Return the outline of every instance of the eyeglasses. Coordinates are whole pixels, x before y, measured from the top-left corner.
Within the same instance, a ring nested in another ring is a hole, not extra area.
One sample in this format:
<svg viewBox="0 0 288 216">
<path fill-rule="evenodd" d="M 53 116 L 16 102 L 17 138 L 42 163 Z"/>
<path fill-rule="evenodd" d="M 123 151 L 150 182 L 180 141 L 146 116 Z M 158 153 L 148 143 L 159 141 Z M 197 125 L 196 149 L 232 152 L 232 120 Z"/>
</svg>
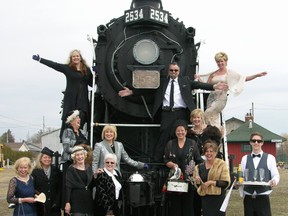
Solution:
<svg viewBox="0 0 288 216">
<path fill-rule="evenodd" d="M 254 139 L 250 140 L 251 142 L 256 143 L 257 142 L 258 143 L 262 143 L 263 141 L 264 140 L 259 140 Z"/>
<path fill-rule="evenodd" d="M 178 72 L 180 70 L 176 69 L 169 69 L 169 71 L 174 72 L 172 71 Z"/>
<path fill-rule="evenodd" d="M 105 163 L 108 164 L 115 164 L 115 162 L 106 161 Z"/>
</svg>

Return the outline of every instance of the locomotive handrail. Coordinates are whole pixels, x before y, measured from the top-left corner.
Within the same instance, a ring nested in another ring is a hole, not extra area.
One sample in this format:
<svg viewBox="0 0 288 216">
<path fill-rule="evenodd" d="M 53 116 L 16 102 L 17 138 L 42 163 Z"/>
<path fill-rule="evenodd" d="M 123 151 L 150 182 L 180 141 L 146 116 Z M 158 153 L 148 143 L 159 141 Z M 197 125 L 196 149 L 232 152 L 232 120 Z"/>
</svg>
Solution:
<svg viewBox="0 0 288 216">
<path fill-rule="evenodd" d="M 97 123 L 97 122 L 92 125 L 96 126 L 100 126 L 113 125 L 119 127 L 117 126 L 122 127 L 160 127 L 160 124 L 129 124 L 113 123 Z M 191 123 L 190 125 L 189 123 L 188 127 L 192 127 Z"/>
<path fill-rule="evenodd" d="M 119 127 L 117 126 L 122 127 L 160 127 L 160 124 L 129 124 L 113 123 L 94 123 L 94 126 L 100 126 L 113 125 Z"/>
<path fill-rule="evenodd" d="M 92 84 L 92 88 L 91 105 L 91 117 L 90 122 L 93 122 L 94 116 L 94 102 L 95 98 L 94 97 L 96 89 L 97 91 L 97 86 L 95 82 L 96 76 L 96 71 L 94 71 L 96 66 L 96 55 L 94 51 L 95 47 L 94 48 L 94 44 L 96 44 L 96 40 L 94 40 L 92 36 L 88 34 L 87 36 L 87 40 L 90 42 L 92 50 L 93 56 L 93 60 L 92 65 L 93 63 L 92 70 L 93 79 Z M 92 148 L 93 146 L 93 127 L 94 126 L 90 125 L 90 133 L 91 131 L 90 138 L 90 144 Z"/>
</svg>

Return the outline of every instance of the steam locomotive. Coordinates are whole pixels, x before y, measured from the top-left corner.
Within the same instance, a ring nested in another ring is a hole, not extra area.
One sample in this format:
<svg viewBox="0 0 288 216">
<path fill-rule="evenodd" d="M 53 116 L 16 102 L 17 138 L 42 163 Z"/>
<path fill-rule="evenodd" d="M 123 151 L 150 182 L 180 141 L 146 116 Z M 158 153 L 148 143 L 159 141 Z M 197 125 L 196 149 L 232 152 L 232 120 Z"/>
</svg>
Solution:
<svg viewBox="0 0 288 216">
<path fill-rule="evenodd" d="M 130 9 L 125 11 L 123 16 L 111 20 L 108 24 L 98 26 L 97 30 L 98 36 L 98 40 L 95 48 L 97 71 L 97 91 L 95 97 L 95 102 L 94 121 L 99 122 L 129 124 L 156 124 L 160 122 L 157 116 L 153 118 L 151 114 L 153 103 L 153 95 L 159 84 L 160 78 L 168 76 L 168 64 L 175 61 L 181 66 L 181 76 L 189 76 L 193 79 L 196 70 L 197 62 L 197 47 L 194 43 L 195 29 L 191 27 L 186 28 L 183 23 L 173 18 L 168 11 L 163 10 L 162 4 L 161 0 L 132 0 Z M 157 138 L 157 133 L 150 136 L 150 130 L 155 131 L 155 128 L 138 128 L 132 132 L 133 128 L 129 127 L 126 132 L 119 132 L 119 139 L 123 139 L 127 145 L 134 146 L 140 154 L 145 153 L 145 156 L 149 156 Z M 136 90 L 140 92 L 137 96 L 119 97 L 117 93 L 125 87 Z"/>
<path fill-rule="evenodd" d="M 96 80 L 97 89 L 95 94 L 94 121 L 100 125 L 113 124 L 117 125 L 118 135 L 117 140 L 123 143 L 127 152 L 133 158 L 145 162 L 151 162 L 154 149 L 159 137 L 159 115 L 153 116 L 151 114 L 153 105 L 154 93 L 159 86 L 160 78 L 168 76 L 168 67 L 170 62 L 177 62 L 181 68 L 181 72 L 180 76 L 188 76 L 193 78 L 197 68 L 197 53 L 199 46 L 194 42 L 195 30 L 193 27 L 186 28 L 184 24 L 173 18 L 169 12 L 164 10 L 162 4 L 161 0 L 132 0 L 130 9 L 124 11 L 124 15 L 113 19 L 105 25 L 101 25 L 97 27 L 98 40 L 94 40 L 95 46 L 95 63 L 97 67 Z M 154 206 L 153 214 L 147 213 L 149 215 L 160 215 L 159 211 L 154 209 L 163 206 L 161 191 L 163 183 L 167 177 L 167 170 L 164 165 L 150 163 L 153 167 L 153 171 L 145 173 L 149 183 L 148 185 L 130 185 L 130 190 L 138 188 L 140 198 L 135 200 L 136 195 L 128 200 L 128 204 L 133 207 L 150 206 Z M 138 92 L 138 94 L 126 97 L 120 97 L 117 93 L 125 87 Z M 101 134 L 102 126 L 94 127 L 94 143 L 101 140 Z M 131 168 L 127 167 L 123 164 L 121 168 L 124 178 L 126 178 L 135 171 Z"/>
</svg>

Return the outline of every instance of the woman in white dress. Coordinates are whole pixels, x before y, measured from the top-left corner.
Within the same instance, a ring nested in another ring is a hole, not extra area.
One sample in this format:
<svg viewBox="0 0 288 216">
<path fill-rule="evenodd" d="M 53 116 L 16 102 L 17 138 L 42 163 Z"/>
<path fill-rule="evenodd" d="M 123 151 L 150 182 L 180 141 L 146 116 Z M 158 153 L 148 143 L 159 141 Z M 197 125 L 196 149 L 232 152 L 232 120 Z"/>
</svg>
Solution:
<svg viewBox="0 0 288 216">
<path fill-rule="evenodd" d="M 268 72 L 263 72 L 257 73 L 253 75 L 248 76 L 244 76 L 232 70 L 227 68 L 228 57 L 226 53 L 220 52 L 215 55 L 215 60 L 217 64 L 218 68 L 217 70 L 211 73 L 202 75 L 198 74 L 195 75 L 195 79 L 197 79 L 200 81 L 206 81 L 202 79 L 206 78 L 207 83 L 214 84 L 220 82 L 224 82 L 228 84 L 229 90 L 219 90 L 211 91 L 208 97 L 207 102 L 207 107 L 205 111 L 205 123 L 210 125 L 215 126 L 221 129 L 220 114 L 225 107 L 227 102 L 227 92 L 229 92 L 236 96 L 240 94 L 243 90 L 245 82 L 255 79 L 255 78 L 265 76 Z"/>
</svg>

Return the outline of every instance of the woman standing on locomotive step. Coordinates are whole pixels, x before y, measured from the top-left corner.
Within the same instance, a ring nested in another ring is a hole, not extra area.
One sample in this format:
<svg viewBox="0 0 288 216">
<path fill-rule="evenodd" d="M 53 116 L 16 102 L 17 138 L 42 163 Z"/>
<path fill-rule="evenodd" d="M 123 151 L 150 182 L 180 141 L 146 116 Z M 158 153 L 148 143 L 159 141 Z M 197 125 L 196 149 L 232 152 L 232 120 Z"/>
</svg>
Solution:
<svg viewBox="0 0 288 216">
<path fill-rule="evenodd" d="M 104 168 L 104 159 L 106 154 L 110 153 L 114 153 L 117 157 L 116 169 L 120 172 L 120 162 L 121 160 L 128 164 L 128 165 L 141 169 L 145 168 L 148 169 L 149 165 L 145 163 L 143 163 L 139 161 L 135 161 L 129 157 L 129 156 L 125 150 L 123 145 L 120 141 L 116 141 L 117 137 L 117 131 L 116 126 L 112 125 L 107 125 L 103 128 L 101 138 L 102 136 L 102 141 L 98 143 L 95 144 L 93 152 L 93 159 L 92 164 L 93 172 L 99 171 L 98 170 L 98 168 Z"/>
<path fill-rule="evenodd" d="M 215 141 L 219 147 L 220 144 L 222 135 L 220 131 L 217 127 L 209 125 L 206 125 L 204 117 L 204 111 L 201 109 L 195 109 L 191 112 L 190 117 L 190 121 L 193 125 L 191 129 L 188 130 L 187 134 L 187 138 L 190 138 L 196 142 L 197 144 L 200 155 L 204 154 L 203 153 L 203 144 L 206 140 L 211 139 L 215 140 Z M 201 216 L 201 198 L 195 189 L 194 194 L 194 212 L 195 216 Z"/>
<path fill-rule="evenodd" d="M 216 53 L 215 58 L 218 68 L 219 69 L 211 73 L 202 75 L 198 74 L 195 75 L 195 79 L 202 81 L 206 78 L 207 79 L 207 83 L 214 84 L 219 82 L 223 82 L 227 83 L 229 88 L 228 90 L 216 90 L 211 92 L 210 93 L 207 100 L 207 108 L 205 111 L 205 122 L 210 125 L 218 127 L 220 129 L 222 129 L 220 122 L 220 114 L 225 107 L 227 102 L 227 92 L 229 91 L 236 96 L 240 94 L 243 90 L 245 81 L 250 81 L 258 77 L 266 76 L 267 72 L 263 72 L 257 73 L 253 75 L 248 76 L 244 76 L 230 69 L 227 69 L 228 56 L 225 52 Z"/>
<path fill-rule="evenodd" d="M 32 56 L 33 59 L 64 74 L 66 78 L 66 88 L 64 94 L 63 104 L 62 121 L 62 125 L 60 133 L 60 139 L 61 141 L 63 131 L 65 127 L 65 123 L 68 112 L 72 111 L 77 109 L 81 111 L 81 129 L 86 122 L 89 127 L 90 118 L 89 120 L 90 112 L 90 107 L 88 97 L 88 85 L 92 87 L 92 83 L 93 77 L 90 68 L 88 67 L 79 50 L 72 50 L 69 55 L 68 64 L 62 64 L 58 63 L 42 58 L 38 54 Z"/>
<path fill-rule="evenodd" d="M 164 162 L 168 168 L 176 170 L 178 167 L 181 169 L 183 176 L 183 180 L 188 183 L 188 192 L 178 193 L 180 192 L 170 192 L 169 195 L 171 203 L 169 215 L 174 216 L 184 216 L 188 215 L 190 216 L 194 216 L 194 194 L 195 188 L 190 182 L 192 177 L 195 164 L 201 163 L 203 161 L 200 155 L 198 150 L 197 145 L 192 139 L 186 138 L 188 125 L 185 121 L 177 121 L 175 129 L 176 127 L 175 133 L 177 138 L 171 140 L 166 144 L 164 156 Z"/>
<path fill-rule="evenodd" d="M 37 194 L 44 193 L 46 196 L 46 203 L 36 203 L 36 207 L 37 215 L 46 216 L 61 216 L 61 200 L 62 178 L 62 174 L 60 170 L 56 166 L 52 165 L 52 160 L 54 152 L 50 148 L 44 147 L 41 152 L 38 156 L 36 161 L 36 165 L 31 174 L 33 176 L 34 180 L 35 189 Z"/>
</svg>

